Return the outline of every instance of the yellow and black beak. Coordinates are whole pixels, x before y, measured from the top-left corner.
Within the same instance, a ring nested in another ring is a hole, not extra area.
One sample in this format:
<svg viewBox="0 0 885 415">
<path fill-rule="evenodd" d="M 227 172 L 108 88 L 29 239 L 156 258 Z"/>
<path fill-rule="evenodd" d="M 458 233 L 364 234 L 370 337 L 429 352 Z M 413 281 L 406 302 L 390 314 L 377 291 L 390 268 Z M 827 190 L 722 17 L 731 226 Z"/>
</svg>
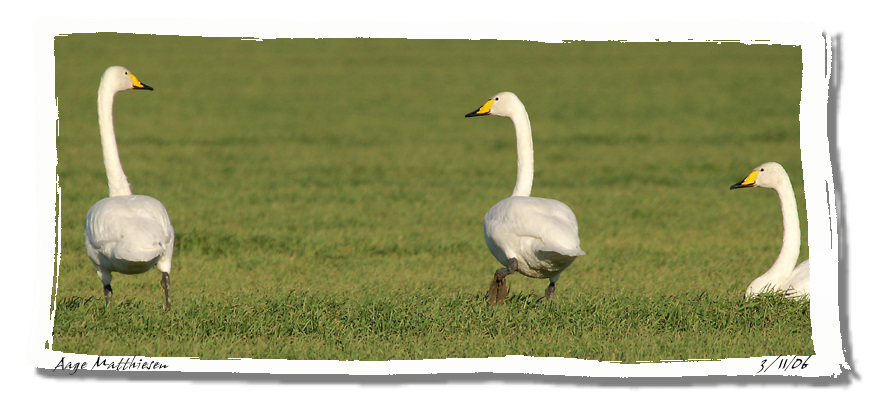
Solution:
<svg viewBox="0 0 885 415">
<path fill-rule="evenodd" d="M 472 112 L 465 115 L 465 117 L 473 117 L 478 116 L 489 115 L 494 99 L 489 99 L 486 103 L 476 110 Z"/>
<path fill-rule="evenodd" d="M 760 171 L 756 170 L 749 174 L 746 178 L 730 187 L 730 190 L 747 187 L 755 187 L 756 183 L 756 179 Z"/>
<path fill-rule="evenodd" d="M 153 90 L 153 88 L 152 87 L 148 85 L 143 83 L 136 78 L 134 74 L 130 73 L 128 74 L 132 81 L 133 87 L 133 89 L 138 89 Z"/>
</svg>

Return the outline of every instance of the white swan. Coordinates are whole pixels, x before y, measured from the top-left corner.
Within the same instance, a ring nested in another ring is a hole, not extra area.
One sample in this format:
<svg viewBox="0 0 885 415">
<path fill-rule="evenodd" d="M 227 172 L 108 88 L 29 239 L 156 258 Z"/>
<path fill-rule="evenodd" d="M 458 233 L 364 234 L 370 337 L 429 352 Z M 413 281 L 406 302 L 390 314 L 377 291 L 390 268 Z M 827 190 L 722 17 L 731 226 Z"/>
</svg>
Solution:
<svg viewBox="0 0 885 415">
<path fill-rule="evenodd" d="M 731 186 L 730 189 L 749 187 L 760 187 L 774 189 L 780 199 L 784 230 L 782 247 L 780 253 L 771 268 L 749 285 L 745 293 L 745 298 L 749 298 L 757 294 L 768 291 L 783 291 L 789 298 L 798 299 L 810 295 L 810 270 L 809 259 L 803 262 L 798 266 L 794 266 L 799 256 L 801 233 L 797 206 L 793 189 L 788 175 L 782 166 L 775 162 L 768 162 L 757 167 L 743 180 Z"/>
<path fill-rule="evenodd" d="M 505 267 L 497 270 L 489 290 L 489 303 L 493 304 L 505 300 L 507 293 L 505 277 L 516 271 L 533 278 L 546 278 L 550 280 L 544 296 L 549 299 L 554 295 L 556 282 L 561 272 L 571 264 L 577 256 L 586 255 L 579 247 L 578 226 L 576 217 L 569 207 L 557 200 L 530 197 L 533 177 L 533 147 L 529 117 L 521 101 L 512 92 L 501 92 L 490 99 L 476 111 L 466 114 L 466 117 L 492 115 L 510 118 L 514 125 L 517 141 L 517 180 L 512 196 L 499 202 L 490 209 L 484 218 L 485 241 L 493 256 Z"/>
<path fill-rule="evenodd" d="M 132 195 L 129 184 L 123 171 L 118 152 L 112 118 L 113 99 L 117 92 L 132 89 L 154 89 L 142 83 L 128 70 L 118 65 L 107 68 L 102 77 L 98 92 L 98 110 L 100 134 L 104 161 L 109 187 L 109 197 L 101 200 L 91 207 L 86 216 L 84 237 L 87 254 L 96 267 L 99 276 L 103 284 L 106 301 L 110 302 L 113 295 L 111 286 L 112 272 L 127 274 L 143 273 L 156 266 L 161 273 L 161 285 L 164 289 L 166 300 L 165 310 L 171 309 L 171 285 L 170 276 L 174 239 L 174 231 L 164 206 L 157 199 L 142 195 Z"/>
</svg>

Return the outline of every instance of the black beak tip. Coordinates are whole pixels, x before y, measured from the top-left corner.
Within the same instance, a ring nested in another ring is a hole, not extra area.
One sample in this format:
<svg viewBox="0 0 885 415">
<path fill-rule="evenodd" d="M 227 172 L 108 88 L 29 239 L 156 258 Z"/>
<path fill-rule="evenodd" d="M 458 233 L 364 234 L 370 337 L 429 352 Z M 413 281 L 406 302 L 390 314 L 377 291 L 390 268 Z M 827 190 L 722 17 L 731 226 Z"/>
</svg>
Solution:
<svg viewBox="0 0 885 415">
<path fill-rule="evenodd" d="M 476 110 L 475 110 L 465 115 L 465 118 L 472 117 L 474 117 L 486 115 L 490 114 L 488 112 L 484 113 L 479 113 L 479 112 L 481 108 Z"/>
</svg>

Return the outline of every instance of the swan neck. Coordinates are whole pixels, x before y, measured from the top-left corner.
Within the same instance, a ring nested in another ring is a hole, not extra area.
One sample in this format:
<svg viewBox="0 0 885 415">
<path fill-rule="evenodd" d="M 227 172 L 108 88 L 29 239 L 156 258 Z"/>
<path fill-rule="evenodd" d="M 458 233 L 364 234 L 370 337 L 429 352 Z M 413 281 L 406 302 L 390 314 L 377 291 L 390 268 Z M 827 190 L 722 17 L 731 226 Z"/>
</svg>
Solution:
<svg viewBox="0 0 885 415">
<path fill-rule="evenodd" d="M 131 195 L 131 189 L 122 167 L 117 147 L 113 123 L 113 116 L 112 112 L 114 96 L 115 92 L 107 89 L 100 86 L 98 96 L 98 109 L 99 127 L 104 161 L 108 182 L 109 192 L 109 196 Z"/>
<path fill-rule="evenodd" d="M 794 192 L 788 178 L 784 184 L 775 189 L 780 200 L 782 213 L 784 233 L 781 251 L 771 268 L 766 274 L 772 274 L 780 282 L 786 282 L 790 277 L 798 259 L 800 250 L 801 238 L 801 232 L 797 205 Z"/>
<path fill-rule="evenodd" d="M 516 134 L 517 144 L 517 178 L 515 187 L 512 196 L 530 196 L 532 188 L 533 176 L 533 146 L 530 122 L 527 112 L 523 109 L 521 112 L 511 118 L 513 122 Z"/>
</svg>

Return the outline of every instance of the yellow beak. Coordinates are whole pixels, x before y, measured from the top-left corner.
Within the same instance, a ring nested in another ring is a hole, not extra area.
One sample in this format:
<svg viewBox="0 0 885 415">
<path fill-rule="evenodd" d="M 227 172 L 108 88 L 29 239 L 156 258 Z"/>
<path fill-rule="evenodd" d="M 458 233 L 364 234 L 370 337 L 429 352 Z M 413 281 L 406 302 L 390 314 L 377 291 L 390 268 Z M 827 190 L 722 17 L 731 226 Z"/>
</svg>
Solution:
<svg viewBox="0 0 885 415">
<path fill-rule="evenodd" d="M 730 187 L 730 189 L 733 189 L 747 187 L 755 187 L 755 182 L 757 177 L 760 172 L 759 170 L 755 170 L 748 175 L 744 180 L 735 184 Z"/>
<path fill-rule="evenodd" d="M 128 74 L 132 81 L 133 87 L 135 89 L 140 89 L 153 90 L 153 88 L 148 85 L 144 84 L 137 79 L 134 74 L 130 73 Z"/>
<path fill-rule="evenodd" d="M 486 103 L 476 110 L 472 112 L 465 115 L 465 117 L 472 117 L 476 116 L 489 115 L 494 99 L 489 99 Z"/>
</svg>

